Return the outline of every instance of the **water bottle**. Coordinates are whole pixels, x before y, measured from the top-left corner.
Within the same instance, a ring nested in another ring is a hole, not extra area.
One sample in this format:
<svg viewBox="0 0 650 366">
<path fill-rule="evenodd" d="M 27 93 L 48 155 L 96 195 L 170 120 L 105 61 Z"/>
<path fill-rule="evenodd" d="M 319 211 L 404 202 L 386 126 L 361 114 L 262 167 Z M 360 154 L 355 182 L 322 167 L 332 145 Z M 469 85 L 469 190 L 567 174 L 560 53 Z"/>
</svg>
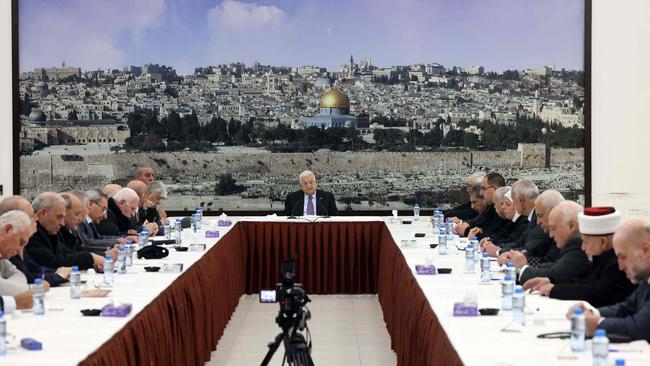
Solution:
<svg viewBox="0 0 650 366">
<path fill-rule="evenodd" d="M 7 329 L 7 325 L 6 320 L 3 315 L 5 314 L 1 311 L 0 312 L 0 356 L 6 355 L 7 353 L 7 345 L 6 341 Z"/>
<path fill-rule="evenodd" d="M 513 306 L 513 295 L 515 283 L 512 277 L 507 274 L 503 279 L 501 284 L 502 290 L 502 310 L 512 310 Z"/>
<path fill-rule="evenodd" d="M 196 214 L 192 214 L 191 221 L 191 227 L 193 232 L 196 233 L 198 228 L 197 220 L 197 216 Z"/>
<path fill-rule="evenodd" d="M 574 309 L 574 312 L 571 318 L 571 333 L 570 344 L 572 351 L 576 352 L 580 352 L 585 350 L 585 316 L 582 308 L 578 307 Z"/>
<path fill-rule="evenodd" d="M 438 225 L 433 225 L 432 233 L 434 237 L 437 237 L 440 233 L 440 231 Z"/>
<path fill-rule="evenodd" d="M 34 284 L 31 286 L 31 290 L 33 299 L 33 315 L 41 315 L 45 314 L 45 310 L 44 301 L 45 291 L 44 286 L 42 283 L 42 279 L 38 278 L 34 280 Z"/>
<path fill-rule="evenodd" d="M 487 252 L 483 252 L 482 256 L 480 259 L 481 281 L 481 283 L 488 283 L 491 281 L 490 262 Z"/>
<path fill-rule="evenodd" d="M 522 326 L 525 325 L 525 315 L 524 311 L 525 307 L 525 295 L 522 287 L 518 285 L 515 290 L 513 297 L 513 303 L 512 307 L 513 311 L 513 321 L 521 324 Z"/>
<path fill-rule="evenodd" d="M 438 230 L 438 227 L 440 223 L 439 220 L 437 213 L 438 212 L 434 212 L 432 219 L 432 225 L 434 229 L 434 230 Z"/>
<path fill-rule="evenodd" d="M 104 262 L 104 283 L 108 284 L 112 284 L 113 282 L 113 271 L 114 271 L 112 258 L 110 254 L 106 254 Z"/>
<path fill-rule="evenodd" d="M 176 244 L 181 244 L 181 240 L 182 228 L 181 220 L 180 218 L 176 218 L 175 227 L 174 239 Z"/>
<path fill-rule="evenodd" d="M 475 273 L 474 250 L 471 242 L 466 246 L 465 251 L 466 260 L 465 267 L 465 273 Z"/>
<path fill-rule="evenodd" d="M 125 245 L 126 249 L 126 266 L 130 268 L 133 264 L 133 259 L 134 245 L 133 245 L 131 240 L 127 240 Z"/>
<path fill-rule="evenodd" d="M 171 225 L 168 223 L 163 224 L 164 236 L 166 240 L 170 240 L 172 238 Z"/>
<path fill-rule="evenodd" d="M 506 266 L 506 270 L 504 274 L 512 276 L 510 277 L 514 279 L 516 278 L 516 267 L 515 267 L 513 262 L 508 262 Z"/>
<path fill-rule="evenodd" d="M 413 211 L 414 221 L 419 221 L 420 215 L 420 208 L 419 204 L 416 203 L 413 207 Z"/>
<path fill-rule="evenodd" d="M 201 208 L 197 208 L 196 213 L 196 226 L 197 230 L 200 230 L 202 226 L 202 220 L 203 212 Z"/>
<path fill-rule="evenodd" d="M 454 231 L 454 224 L 451 219 L 452 218 L 447 218 L 446 221 L 446 229 L 448 233 L 453 233 Z"/>
<path fill-rule="evenodd" d="M 455 249 L 456 241 L 456 235 L 453 234 L 453 232 L 447 231 L 446 243 L 449 251 L 453 252 L 456 248 Z"/>
<path fill-rule="evenodd" d="M 475 263 L 478 263 L 480 261 L 481 253 L 480 251 L 481 247 L 479 242 L 476 236 L 473 236 L 470 242 L 471 243 L 473 248 L 474 248 L 474 259 Z"/>
<path fill-rule="evenodd" d="M 592 340 L 592 366 L 607 366 L 608 364 L 609 340 L 604 329 L 597 329 L 594 336 Z"/>
<path fill-rule="evenodd" d="M 147 245 L 148 241 L 148 230 L 147 228 L 143 228 L 139 234 L 138 249 L 142 249 L 143 247 Z"/>
<path fill-rule="evenodd" d="M 126 249 L 123 245 L 119 247 L 118 255 L 117 260 L 116 266 L 117 264 L 117 270 L 119 274 L 126 274 Z"/>
<path fill-rule="evenodd" d="M 442 255 L 446 255 L 447 253 L 446 233 L 444 232 L 440 232 L 440 233 L 438 236 L 438 244 L 439 254 Z"/>
<path fill-rule="evenodd" d="M 71 299 L 79 299 L 81 296 L 81 277 L 78 266 L 72 266 L 71 272 L 69 276 L 70 290 L 70 295 Z"/>
</svg>

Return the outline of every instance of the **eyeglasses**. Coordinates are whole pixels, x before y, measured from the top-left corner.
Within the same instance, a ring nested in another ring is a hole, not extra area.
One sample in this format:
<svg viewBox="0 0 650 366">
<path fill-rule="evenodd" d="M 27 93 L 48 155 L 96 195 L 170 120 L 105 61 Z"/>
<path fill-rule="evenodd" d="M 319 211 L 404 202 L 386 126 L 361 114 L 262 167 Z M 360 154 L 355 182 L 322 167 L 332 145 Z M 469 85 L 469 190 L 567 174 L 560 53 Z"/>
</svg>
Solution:
<svg viewBox="0 0 650 366">
<path fill-rule="evenodd" d="M 497 187 L 493 185 L 491 186 L 485 187 L 481 186 L 481 191 L 485 191 L 491 188 L 495 188 Z"/>
<path fill-rule="evenodd" d="M 108 208 L 105 206 L 103 206 L 96 201 L 90 201 L 92 202 L 98 206 L 102 209 L 102 213 L 106 213 Z"/>
</svg>

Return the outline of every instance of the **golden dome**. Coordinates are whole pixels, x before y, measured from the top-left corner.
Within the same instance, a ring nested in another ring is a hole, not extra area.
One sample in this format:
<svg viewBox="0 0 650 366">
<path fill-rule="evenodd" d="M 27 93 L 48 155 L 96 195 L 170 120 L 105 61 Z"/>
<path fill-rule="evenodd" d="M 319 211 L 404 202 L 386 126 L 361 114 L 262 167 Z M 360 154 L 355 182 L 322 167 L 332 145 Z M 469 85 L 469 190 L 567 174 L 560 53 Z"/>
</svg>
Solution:
<svg viewBox="0 0 650 366">
<path fill-rule="evenodd" d="M 350 109 L 350 103 L 348 97 L 344 93 L 337 89 L 331 89 L 323 94 L 320 99 L 320 108 L 345 108 Z"/>
</svg>

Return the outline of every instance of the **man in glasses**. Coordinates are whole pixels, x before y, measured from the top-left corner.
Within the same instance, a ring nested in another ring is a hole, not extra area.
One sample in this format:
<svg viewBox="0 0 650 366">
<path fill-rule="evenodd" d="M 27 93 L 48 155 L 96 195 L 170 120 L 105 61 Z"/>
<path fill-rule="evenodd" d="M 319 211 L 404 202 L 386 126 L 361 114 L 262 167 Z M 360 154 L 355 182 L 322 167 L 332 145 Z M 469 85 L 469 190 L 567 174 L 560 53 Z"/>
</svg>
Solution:
<svg viewBox="0 0 650 366">
<path fill-rule="evenodd" d="M 97 230 L 97 225 L 107 218 L 108 204 L 108 199 L 106 195 L 97 190 L 91 190 L 86 192 L 87 199 L 86 218 L 76 227 L 82 240 L 87 247 L 99 251 L 112 248 L 116 243 L 123 244 L 129 239 L 137 241 L 137 237 L 133 236 L 127 237 L 101 235 Z"/>
<path fill-rule="evenodd" d="M 507 221 L 499 216 L 496 211 L 493 202 L 493 197 L 494 193 L 497 188 L 505 186 L 505 180 L 503 176 L 495 172 L 490 172 L 480 181 L 482 194 L 488 206 L 486 210 L 476 217 L 465 222 L 458 223 L 456 227 L 456 233 L 461 236 L 467 236 L 471 228 L 477 227 L 481 229 L 481 233 L 485 236 L 491 236 L 500 231 Z"/>
<path fill-rule="evenodd" d="M 461 220 L 468 220 L 476 217 L 480 213 L 473 209 L 471 201 L 452 208 L 448 210 L 443 212 L 445 217 L 450 217 L 455 218 L 454 222 L 457 223 Z M 466 184 L 466 191 L 468 196 L 475 185 L 479 184 L 484 175 L 484 172 L 476 172 L 468 176 Z"/>
</svg>

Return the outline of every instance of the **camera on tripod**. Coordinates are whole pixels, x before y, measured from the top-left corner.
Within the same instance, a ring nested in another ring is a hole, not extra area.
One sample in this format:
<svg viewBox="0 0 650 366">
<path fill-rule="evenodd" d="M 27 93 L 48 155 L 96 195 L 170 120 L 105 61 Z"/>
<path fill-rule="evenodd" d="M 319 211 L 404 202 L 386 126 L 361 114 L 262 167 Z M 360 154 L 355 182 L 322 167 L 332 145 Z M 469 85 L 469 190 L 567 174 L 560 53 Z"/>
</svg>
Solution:
<svg viewBox="0 0 650 366">
<path fill-rule="evenodd" d="M 276 289 L 260 290 L 260 302 L 279 302 L 280 309 L 276 318 L 277 325 L 282 329 L 282 333 L 278 334 L 273 342 L 268 344 L 269 350 L 261 365 L 266 366 L 281 343 L 286 347 L 282 365 L 286 360 L 290 366 L 314 366 L 311 357 L 311 341 L 307 321 L 311 318 L 311 314 L 306 305 L 310 300 L 301 284 L 295 282 L 295 257 L 290 260 L 281 262 L 282 282 L 276 284 Z M 301 332 L 306 331 L 306 338 Z"/>
</svg>

